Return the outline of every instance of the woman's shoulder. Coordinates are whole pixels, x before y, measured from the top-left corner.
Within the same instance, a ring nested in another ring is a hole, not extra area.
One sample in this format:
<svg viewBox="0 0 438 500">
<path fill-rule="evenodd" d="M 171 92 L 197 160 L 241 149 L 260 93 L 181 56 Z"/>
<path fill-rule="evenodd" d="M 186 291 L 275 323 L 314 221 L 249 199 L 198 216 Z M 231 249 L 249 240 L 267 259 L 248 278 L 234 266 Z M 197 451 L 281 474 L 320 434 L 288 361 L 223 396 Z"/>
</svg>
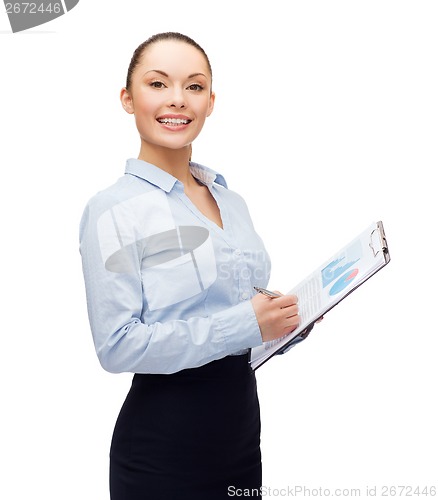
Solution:
<svg viewBox="0 0 438 500">
<path fill-rule="evenodd" d="M 92 207 L 95 209 L 107 210 L 113 206 L 123 202 L 139 194 L 140 192 L 137 185 L 136 178 L 128 175 L 124 174 L 111 184 L 104 188 L 103 188 L 90 197 L 87 203 L 87 207 Z"/>
</svg>

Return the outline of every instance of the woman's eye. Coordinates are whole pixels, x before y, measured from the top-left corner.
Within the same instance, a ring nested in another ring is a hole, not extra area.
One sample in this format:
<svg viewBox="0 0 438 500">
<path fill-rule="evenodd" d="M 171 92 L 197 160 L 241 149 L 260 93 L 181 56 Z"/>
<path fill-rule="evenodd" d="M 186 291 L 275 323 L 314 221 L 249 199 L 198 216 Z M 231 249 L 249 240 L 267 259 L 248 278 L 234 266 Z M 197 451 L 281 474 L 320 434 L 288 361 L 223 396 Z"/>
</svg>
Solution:
<svg viewBox="0 0 438 500">
<path fill-rule="evenodd" d="M 203 87 L 199 84 L 192 84 L 187 88 L 190 90 L 199 91 L 203 90 Z"/>
<path fill-rule="evenodd" d="M 163 88 L 164 86 L 164 84 L 162 82 L 158 81 L 154 81 L 150 83 L 150 86 L 154 88 Z"/>
</svg>

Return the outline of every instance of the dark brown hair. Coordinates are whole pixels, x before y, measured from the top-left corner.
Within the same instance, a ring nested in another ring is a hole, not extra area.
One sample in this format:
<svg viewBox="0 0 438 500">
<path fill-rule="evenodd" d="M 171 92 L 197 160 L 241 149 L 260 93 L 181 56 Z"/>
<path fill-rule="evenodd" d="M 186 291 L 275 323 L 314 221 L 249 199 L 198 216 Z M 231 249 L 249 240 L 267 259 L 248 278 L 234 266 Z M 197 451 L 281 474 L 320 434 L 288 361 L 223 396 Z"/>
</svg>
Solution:
<svg viewBox="0 0 438 500">
<path fill-rule="evenodd" d="M 129 92 L 131 86 L 132 74 L 139 63 L 144 50 L 151 45 L 157 42 L 167 40 L 172 40 L 184 42 L 194 47 L 202 53 L 207 63 L 211 77 L 212 75 L 212 68 L 208 56 L 201 46 L 191 38 L 178 32 L 166 32 L 153 35 L 137 47 L 133 54 L 128 70 L 126 81 L 126 88 Z"/>
</svg>

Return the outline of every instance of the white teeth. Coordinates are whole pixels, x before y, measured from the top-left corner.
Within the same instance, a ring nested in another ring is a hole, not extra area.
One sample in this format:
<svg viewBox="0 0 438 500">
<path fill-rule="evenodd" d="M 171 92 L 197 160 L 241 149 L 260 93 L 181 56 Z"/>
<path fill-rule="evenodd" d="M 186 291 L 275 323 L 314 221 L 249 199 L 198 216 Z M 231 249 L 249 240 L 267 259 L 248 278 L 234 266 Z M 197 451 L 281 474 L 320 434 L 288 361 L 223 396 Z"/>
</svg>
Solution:
<svg viewBox="0 0 438 500">
<path fill-rule="evenodd" d="M 158 120 L 160 123 L 176 125 L 187 124 L 189 123 L 189 120 L 176 118 L 164 118 L 162 119 L 158 119 Z"/>
</svg>

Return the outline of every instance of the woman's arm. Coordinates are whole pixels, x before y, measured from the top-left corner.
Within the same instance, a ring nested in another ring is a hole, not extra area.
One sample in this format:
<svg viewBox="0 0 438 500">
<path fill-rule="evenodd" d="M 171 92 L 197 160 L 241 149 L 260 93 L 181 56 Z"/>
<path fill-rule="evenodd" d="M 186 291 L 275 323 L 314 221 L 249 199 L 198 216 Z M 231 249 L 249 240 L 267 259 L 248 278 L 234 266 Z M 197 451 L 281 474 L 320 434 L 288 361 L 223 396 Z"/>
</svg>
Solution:
<svg viewBox="0 0 438 500">
<path fill-rule="evenodd" d="M 199 366 L 246 348 L 250 348 L 262 344 L 262 338 L 259 326 L 251 300 L 243 301 L 237 305 L 204 317 L 193 317 L 187 320 L 176 320 L 146 324 L 141 320 L 144 306 L 141 271 L 141 260 L 132 255 L 128 256 L 131 264 L 130 269 L 122 272 L 114 272 L 107 269 L 101 255 L 96 222 L 101 211 L 93 212 L 93 208 L 88 207 L 81 221 L 80 246 L 86 290 L 89 318 L 97 355 L 104 369 L 111 372 L 164 373 L 171 373 L 187 368 Z M 178 308 L 178 303 L 171 307 Z"/>
</svg>

